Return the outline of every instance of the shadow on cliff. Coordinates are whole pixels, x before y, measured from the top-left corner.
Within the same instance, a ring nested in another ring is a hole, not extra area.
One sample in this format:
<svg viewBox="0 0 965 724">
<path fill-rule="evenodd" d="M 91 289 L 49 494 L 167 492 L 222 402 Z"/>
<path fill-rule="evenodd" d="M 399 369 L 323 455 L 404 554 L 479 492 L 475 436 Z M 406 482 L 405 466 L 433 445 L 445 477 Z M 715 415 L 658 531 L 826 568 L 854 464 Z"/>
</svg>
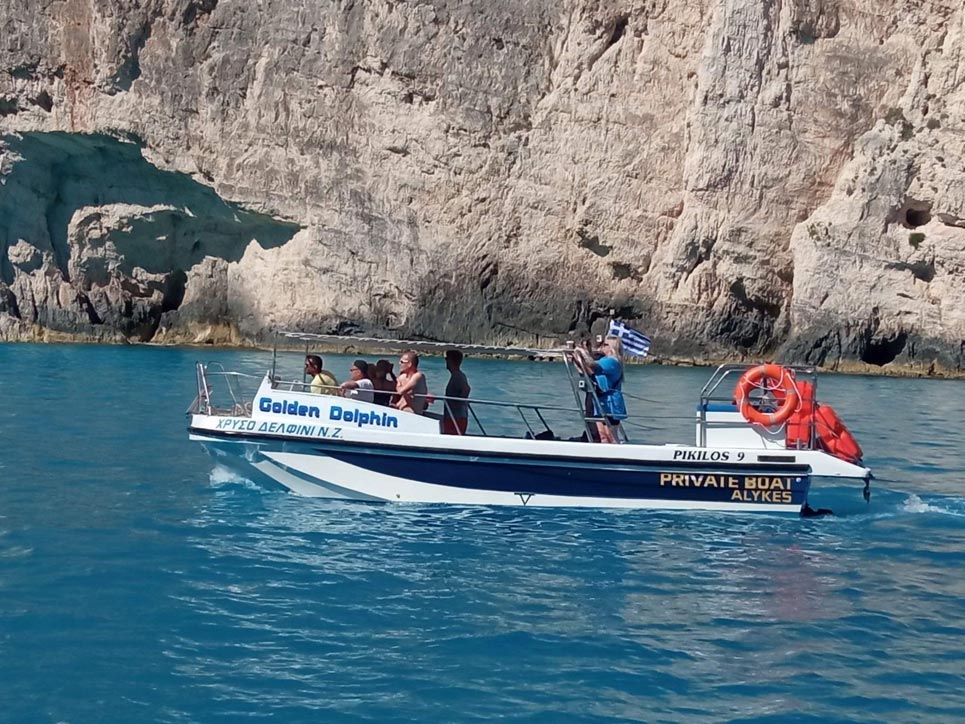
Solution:
<svg viewBox="0 0 965 724">
<path fill-rule="evenodd" d="M 265 249 L 284 246 L 299 229 L 299 225 L 254 212 L 222 199 L 215 191 L 183 174 L 161 170 L 142 157 L 140 143 L 98 134 L 86 135 L 55 132 L 7 136 L 2 139 L 13 162 L 0 195 L 0 246 L 4 250 L 21 239 L 42 250 L 47 244 L 65 280 L 70 281 L 68 263 L 71 258 L 69 227 L 73 219 L 78 239 L 92 247 L 109 239 L 121 257 L 118 271 L 129 275 L 136 266 L 155 274 L 182 274 L 207 256 L 237 262 L 253 239 Z M 1 253 L 0 277 L 9 284 L 12 270 Z"/>
</svg>

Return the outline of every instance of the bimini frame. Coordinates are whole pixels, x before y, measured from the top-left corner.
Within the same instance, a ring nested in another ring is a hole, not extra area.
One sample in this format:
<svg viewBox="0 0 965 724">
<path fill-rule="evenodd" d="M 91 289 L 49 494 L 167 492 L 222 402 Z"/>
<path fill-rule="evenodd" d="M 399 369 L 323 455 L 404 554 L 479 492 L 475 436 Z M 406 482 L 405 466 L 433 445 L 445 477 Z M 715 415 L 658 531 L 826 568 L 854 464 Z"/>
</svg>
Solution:
<svg viewBox="0 0 965 724">
<path fill-rule="evenodd" d="M 575 413 L 582 419 L 588 440 L 592 440 L 596 433 L 595 426 L 599 421 L 608 426 L 616 439 L 622 442 L 629 442 L 623 426 L 612 424 L 607 418 L 587 414 L 587 409 L 602 410 L 592 379 L 581 370 L 575 359 L 576 348 L 573 342 L 568 342 L 564 348 L 540 349 L 530 347 L 465 344 L 419 340 L 390 339 L 344 335 L 319 334 L 291 331 L 279 331 L 276 335 L 272 355 L 271 378 L 276 379 L 278 344 L 284 340 L 304 343 L 305 355 L 311 354 L 312 345 L 322 345 L 327 347 L 365 349 L 376 351 L 397 352 L 413 351 L 417 353 L 444 355 L 447 350 L 456 349 L 468 355 L 526 359 L 531 360 L 563 360 L 576 408 L 540 406 L 468 398 L 463 400 L 469 404 L 470 413 L 484 436 L 486 430 L 473 409 L 473 404 L 493 406 L 516 407 L 532 436 L 537 436 L 522 411 L 526 409 L 535 412 L 545 430 L 550 430 L 540 410 L 559 410 Z M 448 413 L 450 399 L 442 395 L 431 395 L 434 399 L 443 401 Z M 594 405 L 587 405 L 587 396 L 591 399 Z M 307 387 L 307 381 L 303 374 L 303 384 Z"/>
</svg>

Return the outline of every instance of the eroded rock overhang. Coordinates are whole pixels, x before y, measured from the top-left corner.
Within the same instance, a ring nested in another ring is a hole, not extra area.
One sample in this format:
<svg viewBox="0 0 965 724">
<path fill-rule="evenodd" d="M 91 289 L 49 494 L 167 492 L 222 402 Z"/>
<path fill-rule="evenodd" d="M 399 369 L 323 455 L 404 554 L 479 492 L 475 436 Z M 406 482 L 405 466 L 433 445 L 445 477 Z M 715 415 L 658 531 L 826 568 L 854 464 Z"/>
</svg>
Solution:
<svg viewBox="0 0 965 724">
<path fill-rule="evenodd" d="M 288 243 L 300 228 L 298 224 L 262 214 L 221 198 L 213 189 L 183 174 L 162 170 L 146 159 L 139 139 L 98 134 L 32 133 L 3 137 L 0 155 L 0 337 L 26 338 L 51 332 L 79 338 L 118 340 L 192 339 L 199 328 L 228 329 L 228 269 L 242 258 L 252 243 L 265 250 Z"/>
</svg>

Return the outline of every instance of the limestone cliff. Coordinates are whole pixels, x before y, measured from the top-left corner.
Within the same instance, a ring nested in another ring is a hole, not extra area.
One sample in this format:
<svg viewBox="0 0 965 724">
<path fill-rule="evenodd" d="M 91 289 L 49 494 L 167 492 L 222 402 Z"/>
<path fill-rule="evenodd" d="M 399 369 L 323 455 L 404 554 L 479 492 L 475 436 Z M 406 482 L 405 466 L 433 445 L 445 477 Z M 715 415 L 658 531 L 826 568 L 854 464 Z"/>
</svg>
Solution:
<svg viewBox="0 0 965 724">
<path fill-rule="evenodd" d="M 452 340 L 546 344 L 597 329 L 611 308 L 652 334 L 659 357 L 701 360 L 769 357 L 839 367 L 962 373 L 965 368 L 965 13 L 959 0 L 490 0 L 471 2 L 373 0 L 7 0 L 0 16 L 0 339 L 30 339 L 62 334 L 91 339 L 244 342 L 278 327 L 321 331 L 379 328 Z"/>
</svg>

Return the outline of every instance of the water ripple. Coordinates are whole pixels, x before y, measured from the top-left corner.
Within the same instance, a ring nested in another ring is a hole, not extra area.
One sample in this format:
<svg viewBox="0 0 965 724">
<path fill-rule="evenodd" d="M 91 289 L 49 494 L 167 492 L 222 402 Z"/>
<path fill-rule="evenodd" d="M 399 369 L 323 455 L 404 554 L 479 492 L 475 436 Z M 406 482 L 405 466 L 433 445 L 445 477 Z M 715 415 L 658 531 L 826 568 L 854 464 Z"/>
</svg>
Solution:
<svg viewBox="0 0 965 724">
<path fill-rule="evenodd" d="M 806 521 L 773 516 L 359 504 L 305 499 L 262 487 L 217 465 L 186 441 L 182 407 L 192 396 L 194 349 L 0 346 L 0 364 L 11 379 L 36 380 L 36 369 L 50 370 L 49 380 L 6 387 L 0 434 L 5 443 L 0 490 L 0 657 L 3 663 L 2 718 L 9 721 L 312 722 L 492 721 L 537 722 L 959 722 L 965 720 L 965 580 L 960 576 L 965 548 L 965 468 L 958 429 L 965 390 L 960 383 L 828 376 L 821 385 L 865 446 L 879 479 L 867 504 L 858 485 L 823 485 L 836 517 Z M 644 435 L 691 440 L 691 423 L 684 417 L 706 370 L 633 368 L 627 372 L 629 390 L 680 404 L 684 412 Z M 468 368 L 475 387 L 494 379 L 510 396 L 533 384 L 550 391 L 558 369 L 494 362 Z M 258 373 L 264 355 L 206 349 L 203 354 Z M 443 373 L 438 360 L 426 361 L 430 380 Z M 907 401 L 900 416 L 891 409 L 898 398 Z M 301 354 L 281 355 L 298 368 Z"/>
</svg>

